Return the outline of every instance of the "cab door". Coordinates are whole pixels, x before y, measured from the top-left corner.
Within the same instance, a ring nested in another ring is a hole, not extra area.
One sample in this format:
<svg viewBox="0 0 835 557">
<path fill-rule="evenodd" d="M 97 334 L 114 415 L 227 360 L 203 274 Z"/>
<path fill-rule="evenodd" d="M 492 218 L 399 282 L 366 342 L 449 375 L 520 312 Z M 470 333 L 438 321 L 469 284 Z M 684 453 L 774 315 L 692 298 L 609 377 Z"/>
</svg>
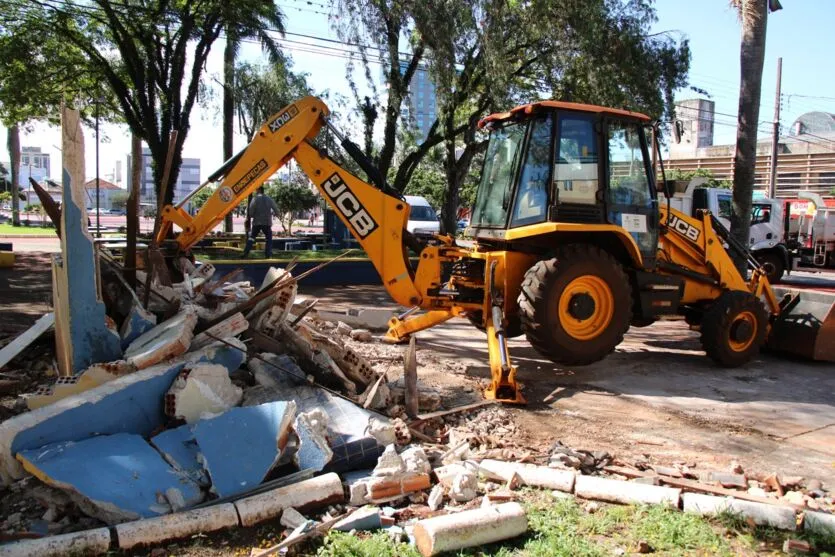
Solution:
<svg viewBox="0 0 835 557">
<path fill-rule="evenodd" d="M 605 140 L 608 159 L 606 182 L 606 209 L 609 223 L 623 227 L 635 240 L 642 255 L 644 268 L 653 267 L 657 249 L 659 217 L 656 195 L 651 186 L 650 173 L 651 166 L 646 139 L 641 124 L 618 120 L 607 120 L 605 127 Z"/>
</svg>

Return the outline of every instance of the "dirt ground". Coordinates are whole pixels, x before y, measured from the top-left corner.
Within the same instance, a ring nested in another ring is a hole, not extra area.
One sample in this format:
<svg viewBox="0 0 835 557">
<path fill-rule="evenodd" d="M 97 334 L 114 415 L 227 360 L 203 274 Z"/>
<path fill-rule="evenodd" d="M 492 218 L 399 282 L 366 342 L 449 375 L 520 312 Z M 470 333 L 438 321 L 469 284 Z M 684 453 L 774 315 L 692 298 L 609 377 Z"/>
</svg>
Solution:
<svg viewBox="0 0 835 557">
<path fill-rule="evenodd" d="M 816 477 L 829 486 L 835 485 L 835 365 L 788 360 L 765 354 L 744 367 L 731 370 L 715 367 L 700 348 L 698 335 L 681 322 L 660 322 L 646 328 L 632 328 L 614 354 L 594 365 L 572 368 L 562 367 L 543 358 L 522 338 L 511 341 L 511 353 L 529 405 L 511 410 L 530 448 L 544 450 L 556 439 L 572 447 L 611 452 L 623 460 L 667 464 L 682 462 L 696 465 L 697 469 L 726 469 L 733 459 L 750 471 Z M 419 380 L 443 390 L 445 407 L 478 400 L 489 376 L 485 336 L 463 319 L 456 319 L 418 335 Z M 318 308 L 395 307 L 381 287 L 342 287 L 323 289 L 301 289 L 300 293 L 320 297 Z M 393 364 L 403 347 L 389 347 Z"/>
</svg>

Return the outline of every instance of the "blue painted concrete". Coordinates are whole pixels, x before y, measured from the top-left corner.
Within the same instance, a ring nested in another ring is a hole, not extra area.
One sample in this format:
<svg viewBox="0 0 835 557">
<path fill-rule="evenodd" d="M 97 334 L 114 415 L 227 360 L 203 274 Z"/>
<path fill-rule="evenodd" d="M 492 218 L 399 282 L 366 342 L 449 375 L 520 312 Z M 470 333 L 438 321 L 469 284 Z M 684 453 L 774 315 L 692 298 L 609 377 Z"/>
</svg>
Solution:
<svg viewBox="0 0 835 557">
<path fill-rule="evenodd" d="M 225 366 L 231 372 L 241 366 L 245 359 L 245 354 L 239 350 L 215 343 L 171 362 L 154 366 L 114 380 L 82 393 L 61 400 L 53 404 L 8 420 L 0 426 L 0 436 L 5 437 L 7 431 L 14 431 L 10 449 L 12 455 L 21 451 L 63 441 L 76 441 L 100 434 L 133 433 L 148 436 L 162 425 L 167 419 L 164 413 L 164 396 L 179 373 L 187 363 L 214 363 Z"/>
<path fill-rule="evenodd" d="M 220 416 L 200 421 L 193 425 L 193 432 L 199 446 L 205 466 L 212 480 L 212 490 L 220 497 L 239 494 L 260 484 L 273 466 L 279 455 L 278 440 L 289 429 L 295 415 L 295 405 L 287 402 L 272 402 L 255 406 L 232 408 Z"/>
<path fill-rule="evenodd" d="M 94 363 L 107 362 L 119 359 L 122 353 L 119 336 L 105 326 L 105 305 L 97 299 L 96 268 L 92 239 L 86 234 L 87 224 L 81 210 L 73 201 L 71 177 L 64 168 L 63 177 L 63 232 L 61 241 L 63 246 L 62 266 L 67 278 L 67 302 L 69 307 L 68 332 L 68 341 L 72 346 L 72 373 L 79 373 Z"/>
<path fill-rule="evenodd" d="M 142 308 L 134 302 L 131 307 L 131 309 L 121 327 L 120 335 L 121 339 L 121 347 L 124 351 L 131 343 L 131 342 L 140 336 L 145 332 L 156 326 L 156 320 L 154 316 Z"/>
<path fill-rule="evenodd" d="M 183 425 L 176 428 L 165 431 L 151 438 L 150 442 L 162 455 L 164 459 L 176 469 L 182 471 L 190 478 L 199 484 L 208 487 L 211 483 L 205 470 L 198 460 L 199 448 L 190 425 Z"/>
<path fill-rule="evenodd" d="M 202 494 L 198 485 L 168 465 L 156 451 L 139 435 L 127 434 L 117 434 L 95 437 L 77 442 L 60 443 L 21 453 L 17 457 L 23 460 L 27 468 L 43 481 L 76 491 L 91 502 L 98 509 L 97 516 L 111 523 L 126 520 L 158 516 L 169 512 L 158 502 L 157 494 L 165 494 L 168 489 L 179 489 L 188 507 L 202 501 Z"/>
</svg>

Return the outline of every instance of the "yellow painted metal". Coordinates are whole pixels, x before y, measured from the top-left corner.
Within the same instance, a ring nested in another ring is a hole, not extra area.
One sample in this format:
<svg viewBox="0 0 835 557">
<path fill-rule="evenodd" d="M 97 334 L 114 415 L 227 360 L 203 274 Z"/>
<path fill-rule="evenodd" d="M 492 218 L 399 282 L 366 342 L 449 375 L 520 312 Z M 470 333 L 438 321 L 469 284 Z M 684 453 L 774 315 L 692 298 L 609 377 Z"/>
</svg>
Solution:
<svg viewBox="0 0 835 557">
<path fill-rule="evenodd" d="M 560 324 L 567 334 L 576 339 L 582 341 L 592 340 L 601 334 L 610 324 L 614 314 L 615 301 L 611 290 L 605 281 L 596 275 L 584 275 L 574 279 L 568 284 L 560 295 L 558 306 Z M 573 298 L 579 295 L 587 295 L 594 303 L 594 311 L 588 318 L 578 319 L 571 314 L 570 307 Z"/>
<path fill-rule="evenodd" d="M 416 332 L 427 329 L 444 322 L 460 314 L 463 310 L 456 307 L 449 310 L 435 310 L 403 319 L 394 316 L 388 323 L 389 328 L 383 340 L 389 343 L 399 343 L 408 341 L 410 335 Z"/>
<path fill-rule="evenodd" d="M 622 243 L 628 254 L 637 267 L 642 267 L 643 261 L 640 250 L 634 238 L 623 228 L 617 225 L 549 222 L 544 222 L 505 230 L 497 232 L 497 238 L 509 241 L 530 239 L 537 236 L 555 233 L 574 233 L 578 234 L 605 233 L 613 234 Z"/>
<path fill-rule="evenodd" d="M 491 382 L 489 387 L 483 392 L 486 399 L 518 404 L 526 404 L 526 400 L 521 392 L 521 387 L 516 380 L 517 367 L 512 364 L 507 344 L 502 345 L 499 341 L 493 321 L 489 311 L 486 320 L 486 330 L 488 341 L 488 350 L 491 373 Z M 502 366 L 502 351 L 507 365 Z"/>
<path fill-rule="evenodd" d="M 247 147 L 219 184 L 214 192 L 194 218 L 181 207 L 167 204 L 162 210 L 162 224 L 156 239 L 159 244 L 166 238 L 173 224 L 179 226 L 183 230 L 176 239 L 182 252 L 188 250 L 224 219 L 225 215 L 229 213 L 268 179 L 291 158 L 292 153 L 305 138 L 314 139 L 323 125 L 322 117 L 329 115 L 329 109 L 320 99 L 311 96 L 299 100 L 274 115 L 263 124 Z"/>
<path fill-rule="evenodd" d="M 756 317 L 751 311 L 743 311 L 735 317 L 728 331 L 728 337 L 729 347 L 736 352 L 743 352 L 749 348 L 756 338 L 758 326 Z M 750 336 L 745 340 L 737 341 L 730 337 L 734 327 L 739 326 L 744 323 L 749 325 L 751 332 Z"/>
</svg>

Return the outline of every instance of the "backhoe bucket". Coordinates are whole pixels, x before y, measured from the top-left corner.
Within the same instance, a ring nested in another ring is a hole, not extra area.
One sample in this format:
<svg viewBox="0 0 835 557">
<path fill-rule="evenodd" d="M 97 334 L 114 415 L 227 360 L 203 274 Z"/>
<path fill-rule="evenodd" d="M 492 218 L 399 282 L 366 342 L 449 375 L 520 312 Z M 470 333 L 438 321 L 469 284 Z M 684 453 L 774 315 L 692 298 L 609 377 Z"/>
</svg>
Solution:
<svg viewBox="0 0 835 557">
<path fill-rule="evenodd" d="M 767 343 L 768 348 L 774 351 L 799 356 L 806 359 L 825 361 L 835 361 L 835 295 L 826 293 L 805 291 L 801 292 L 780 288 L 774 288 L 775 294 L 785 300 L 781 304 L 783 311 L 773 324 Z"/>
</svg>

